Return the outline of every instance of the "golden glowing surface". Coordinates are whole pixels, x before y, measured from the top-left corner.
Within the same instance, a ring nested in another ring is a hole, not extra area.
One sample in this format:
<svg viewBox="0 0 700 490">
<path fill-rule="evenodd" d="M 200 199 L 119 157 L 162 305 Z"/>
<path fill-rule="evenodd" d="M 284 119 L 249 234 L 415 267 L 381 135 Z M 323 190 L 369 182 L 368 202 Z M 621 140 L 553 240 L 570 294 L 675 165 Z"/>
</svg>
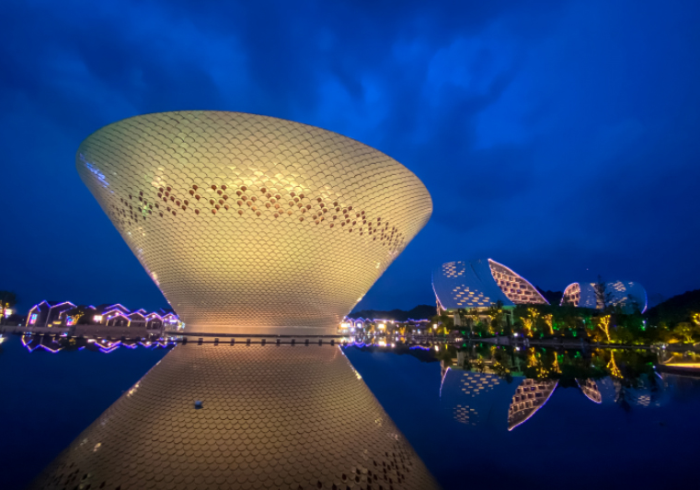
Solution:
<svg viewBox="0 0 700 490">
<path fill-rule="evenodd" d="M 304 332 L 308 327 L 333 333 L 340 322 L 429 219 L 432 209 L 431 197 L 420 180 L 400 163 L 361 143 L 329 131 L 289 121 L 241 113 L 194 111 L 151 114 L 127 119 L 103 128 L 84 140 L 76 157 L 79 174 L 151 277 L 156 282 L 189 331 L 230 332 Z"/>
<path fill-rule="evenodd" d="M 219 345 L 179 345 L 107 410 L 46 468 L 33 484 L 33 488 L 60 489 L 69 488 L 123 490 L 160 489 L 366 489 L 430 489 L 439 487 L 424 465 L 352 367 L 339 348 L 329 346 Z M 195 409 L 195 400 L 202 401 L 201 409 Z"/>
</svg>

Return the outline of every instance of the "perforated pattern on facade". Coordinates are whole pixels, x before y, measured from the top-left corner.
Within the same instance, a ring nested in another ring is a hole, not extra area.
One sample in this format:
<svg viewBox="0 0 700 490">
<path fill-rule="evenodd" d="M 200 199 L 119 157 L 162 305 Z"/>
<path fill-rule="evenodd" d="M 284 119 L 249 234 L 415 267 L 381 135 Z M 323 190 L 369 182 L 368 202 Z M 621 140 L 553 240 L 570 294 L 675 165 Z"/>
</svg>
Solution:
<svg viewBox="0 0 700 490">
<path fill-rule="evenodd" d="M 590 283 L 578 282 L 570 284 L 565 290 L 561 302 L 562 306 L 566 304 L 578 307 L 597 309 L 602 309 L 608 306 L 615 306 L 620 307 L 624 313 L 631 313 L 638 309 L 642 313 L 646 311 L 648 301 L 646 291 L 640 283 L 620 280 L 604 283 L 604 293 L 599 291 L 600 286 L 596 283 Z"/>
<path fill-rule="evenodd" d="M 328 328 L 330 333 L 429 219 L 433 206 L 428 192 L 418 178 L 399 163 L 380 152 L 351 139 L 311 126 L 258 115 L 224 112 L 196 111 L 153 114 L 127 119 L 102 128 L 84 141 L 76 157 L 79 174 L 128 244 L 190 331 L 244 331 L 298 327 Z"/>
<path fill-rule="evenodd" d="M 508 298 L 515 304 L 549 304 L 546 300 L 535 287 L 522 277 L 507 267 L 494 261 L 489 259 L 489 265 L 494 279 L 500 288 Z"/>
<path fill-rule="evenodd" d="M 491 390 L 496 386 L 500 384 L 500 380 L 497 375 L 487 374 L 464 373 L 462 379 L 462 391 L 473 398 L 481 394 L 486 393 Z"/>
<path fill-rule="evenodd" d="M 449 310 L 464 308 L 481 308 L 488 307 L 500 301 L 505 306 L 512 306 L 516 304 L 548 304 L 545 298 L 525 279 L 504 265 L 490 259 L 486 260 L 481 259 L 469 262 L 457 261 L 445 263 L 433 270 L 433 287 L 440 307 Z"/>
<path fill-rule="evenodd" d="M 584 380 L 576 380 L 577 383 L 583 394 L 590 400 L 598 404 L 602 403 L 602 396 L 600 392 L 597 384 L 595 380 L 589 378 Z"/>
<path fill-rule="evenodd" d="M 566 287 L 561 302 L 562 305 L 570 305 L 578 308 L 581 296 L 581 289 L 579 283 L 574 283 Z"/>
<path fill-rule="evenodd" d="M 468 406 L 463 406 L 459 404 L 454 407 L 454 417 L 458 422 L 469 425 L 474 425 L 474 426 L 478 424 L 478 412 Z"/>
<path fill-rule="evenodd" d="M 416 454 L 337 347 L 213 345 L 179 345 L 80 435 L 34 482 L 34 488 L 131 489 L 326 489 L 428 489 L 439 487 Z M 202 409 L 194 409 L 195 400 L 202 400 Z"/>
<path fill-rule="evenodd" d="M 558 385 L 558 381 L 547 379 L 542 380 L 530 379 L 524 379 L 516 390 L 509 407 L 508 418 L 508 430 L 512 430 L 518 426 L 524 423 L 534 415 L 547 401 Z"/>
<path fill-rule="evenodd" d="M 483 292 L 478 290 L 473 291 L 468 287 L 461 285 L 453 288 L 453 299 L 459 307 L 463 307 L 467 308 L 474 307 L 489 307 L 492 303 L 490 296 L 485 296 Z"/>
<path fill-rule="evenodd" d="M 460 261 L 456 261 L 454 262 L 449 262 L 442 265 L 442 271 L 445 277 L 451 278 L 455 278 L 463 275 L 466 269 L 465 263 Z"/>
</svg>

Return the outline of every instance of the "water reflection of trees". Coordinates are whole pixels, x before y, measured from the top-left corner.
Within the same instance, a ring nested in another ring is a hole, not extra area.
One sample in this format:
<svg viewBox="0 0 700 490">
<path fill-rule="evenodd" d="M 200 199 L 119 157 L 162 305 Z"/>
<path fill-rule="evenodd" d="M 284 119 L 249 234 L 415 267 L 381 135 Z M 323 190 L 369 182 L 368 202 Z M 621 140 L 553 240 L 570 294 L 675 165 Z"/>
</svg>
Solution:
<svg viewBox="0 0 700 490">
<path fill-rule="evenodd" d="M 657 357 L 654 352 L 647 350 L 617 349 L 567 350 L 539 347 L 523 348 L 476 343 L 471 345 L 465 344 L 461 349 L 447 348 L 436 353 L 436 357 L 448 365 L 456 362 L 458 368 L 469 371 L 493 373 L 510 382 L 514 375 L 532 379 L 551 379 L 559 381 L 562 387 L 579 386 L 581 381 L 589 379 L 598 380 L 609 376 L 625 386 L 637 388 L 654 383 Z"/>
<path fill-rule="evenodd" d="M 581 399 L 600 405 L 605 400 L 628 412 L 635 407 L 659 406 L 666 391 L 665 381 L 656 371 L 657 355 L 649 350 L 596 349 L 592 350 L 558 349 L 536 347 L 522 348 L 475 343 L 454 347 L 443 347 L 432 353 L 443 365 L 440 395 L 457 421 L 471 425 L 486 423 L 485 414 L 490 413 L 508 399 L 507 429 L 512 431 L 534 417 L 547 403 L 549 399 L 562 389 L 572 388 L 585 396 Z M 497 380 L 505 381 L 497 393 L 485 389 L 499 384 Z M 511 385 L 510 392 L 504 387 Z"/>
</svg>

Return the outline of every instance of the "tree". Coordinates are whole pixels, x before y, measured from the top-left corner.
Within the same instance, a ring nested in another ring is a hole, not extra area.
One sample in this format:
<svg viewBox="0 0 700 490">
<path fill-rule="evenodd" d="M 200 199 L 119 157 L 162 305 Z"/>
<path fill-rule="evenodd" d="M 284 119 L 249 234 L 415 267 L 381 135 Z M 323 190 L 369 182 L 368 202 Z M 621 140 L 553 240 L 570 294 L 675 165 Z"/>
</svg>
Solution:
<svg viewBox="0 0 700 490">
<path fill-rule="evenodd" d="M 7 309 L 15 306 L 17 301 L 16 297 L 16 293 L 9 291 L 0 291 L 0 303 L 1 309 L 0 324 L 4 323 L 5 315 Z"/>
<path fill-rule="evenodd" d="M 608 311 L 609 307 L 612 303 L 614 299 L 614 295 L 607 290 L 607 285 L 600 275 L 598 275 L 598 279 L 593 285 L 594 291 L 596 298 L 596 309 L 604 311 Z"/>
<path fill-rule="evenodd" d="M 543 319 L 548 328 L 549 333 L 550 335 L 554 335 L 553 324 L 553 315 L 550 313 L 543 316 Z"/>
<path fill-rule="evenodd" d="M 679 337 L 682 342 L 690 343 L 694 343 L 694 336 L 698 333 L 698 329 L 696 325 L 686 322 L 682 322 L 674 329 L 674 333 Z"/>
<path fill-rule="evenodd" d="M 490 320 L 490 329 L 491 333 L 497 333 L 502 331 L 505 323 L 503 320 L 504 314 L 503 308 L 503 304 L 500 300 L 493 304 L 490 305 L 486 313 Z"/>
<path fill-rule="evenodd" d="M 611 342 L 610 332 L 609 334 L 610 319 L 611 319 L 610 315 L 606 315 L 604 316 L 599 318 L 598 321 L 598 327 L 602 330 L 606 337 L 607 342 Z"/>
<path fill-rule="evenodd" d="M 440 334 L 445 335 L 449 334 L 449 331 L 454 328 L 454 321 L 451 315 L 444 311 L 440 314 L 432 317 L 432 325 L 437 325 L 439 328 L 431 328 L 435 335 Z"/>
<path fill-rule="evenodd" d="M 532 336 L 535 327 L 540 314 L 536 308 L 528 307 L 525 314 L 521 314 L 520 320 L 523 326 L 524 332 L 526 336 Z"/>
</svg>

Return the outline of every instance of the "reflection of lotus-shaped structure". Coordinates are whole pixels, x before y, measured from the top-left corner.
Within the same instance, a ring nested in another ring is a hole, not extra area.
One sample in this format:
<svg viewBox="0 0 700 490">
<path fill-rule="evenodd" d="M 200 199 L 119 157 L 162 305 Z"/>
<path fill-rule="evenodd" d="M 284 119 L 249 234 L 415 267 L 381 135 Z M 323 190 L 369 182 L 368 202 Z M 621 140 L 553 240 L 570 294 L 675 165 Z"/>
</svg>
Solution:
<svg viewBox="0 0 700 490">
<path fill-rule="evenodd" d="M 444 408 L 450 412 L 450 416 L 459 423 L 474 426 L 487 424 L 489 420 L 493 421 L 498 418 L 491 415 L 504 409 L 511 393 L 510 387 L 497 376 L 490 373 L 481 373 L 448 368 L 442 377 L 440 389 L 440 397 Z"/>
<path fill-rule="evenodd" d="M 602 396 L 600 392 L 597 384 L 595 380 L 588 378 L 589 379 L 582 380 L 576 379 L 576 382 L 582 392 L 587 398 L 595 403 L 600 404 L 602 403 Z"/>
<path fill-rule="evenodd" d="M 508 417 L 508 429 L 509 431 L 524 423 L 536 413 L 549 399 L 559 383 L 554 380 L 547 380 L 525 379 L 521 383 L 516 390 L 509 408 Z"/>
<path fill-rule="evenodd" d="M 426 188 L 408 169 L 382 153 L 356 141 L 319 128 L 268 117 L 238 113 L 197 111 L 153 114 L 123 120 L 99 130 L 84 141 L 76 155 L 79 174 L 121 234 L 190 331 L 267 332 L 334 329 L 428 220 L 433 206 Z"/>
</svg>

